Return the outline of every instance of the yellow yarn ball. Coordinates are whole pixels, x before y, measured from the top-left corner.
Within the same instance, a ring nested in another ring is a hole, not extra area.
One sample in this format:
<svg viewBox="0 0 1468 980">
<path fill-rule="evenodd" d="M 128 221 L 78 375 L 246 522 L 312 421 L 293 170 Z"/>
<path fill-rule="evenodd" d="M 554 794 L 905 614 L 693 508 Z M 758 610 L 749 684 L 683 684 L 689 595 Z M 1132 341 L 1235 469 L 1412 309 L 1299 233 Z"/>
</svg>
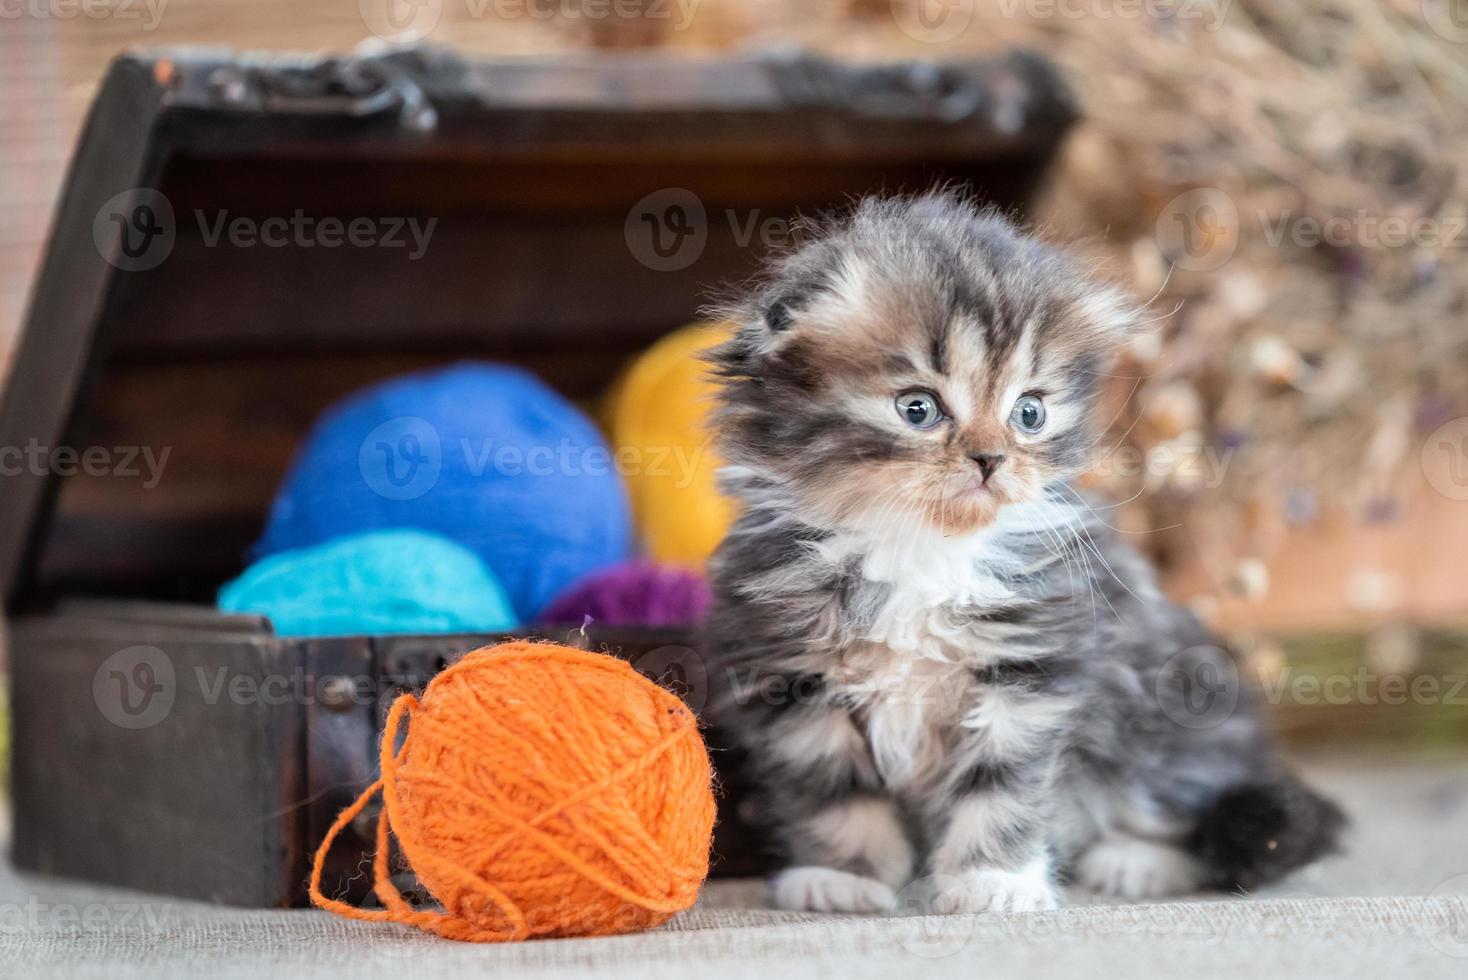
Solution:
<svg viewBox="0 0 1468 980">
<path fill-rule="evenodd" d="M 717 493 L 716 473 L 721 464 L 714 450 L 707 422 L 716 388 L 700 355 L 732 335 L 728 324 L 691 324 L 659 340 L 633 363 L 610 395 L 606 413 L 611 440 L 626 483 L 633 512 L 649 556 L 654 560 L 700 566 L 723 538 L 735 514 L 732 502 Z"/>
</svg>

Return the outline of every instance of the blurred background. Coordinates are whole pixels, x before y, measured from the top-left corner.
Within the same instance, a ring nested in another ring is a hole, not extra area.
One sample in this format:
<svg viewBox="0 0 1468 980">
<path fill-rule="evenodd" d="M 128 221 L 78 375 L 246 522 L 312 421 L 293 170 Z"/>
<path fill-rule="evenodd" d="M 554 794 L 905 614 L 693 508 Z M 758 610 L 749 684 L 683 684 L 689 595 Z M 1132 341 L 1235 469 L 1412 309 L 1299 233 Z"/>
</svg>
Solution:
<svg viewBox="0 0 1468 980">
<path fill-rule="evenodd" d="M 181 44 L 334 53 L 395 39 L 449 45 L 466 55 L 537 55 L 577 49 L 661 49 L 692 57 L 711 52 L 809 49 L 856 62 L 964 57 L 1024 46 L 1055 60 L 1071 85 L 1081 112 L 1032 216 L 1044 235 L 1080 250 L 1102 273 L 1128 285 L 1159 333 L 1128 351 L 1112 380 L 1111 432 L 1089 483 L 1119 505 L 1111 519 L 1160 564 L 1170 590 L 1237 643 L 1269 686 L 1280 724 L 1302 741 L 1356 739 L 1456 746 L 1468 738 L 1468 661 L 1461 629 L 1468 616 L 1468 110 L 1468 6 L 1456 0 L 624 0 L 614 8 L 593 0 L 535 4 L 423 0 L 0 0 L 0 363 L 7 363 L 80 124 L 109 61 L 125 47 Z M 1344 695 L 1324 696 L 1294 683 L 1302 676 L 1354 676 Z M 1436 694 L 1383 695 L 1383 679 L 1437 678 Z"/>
</svg>

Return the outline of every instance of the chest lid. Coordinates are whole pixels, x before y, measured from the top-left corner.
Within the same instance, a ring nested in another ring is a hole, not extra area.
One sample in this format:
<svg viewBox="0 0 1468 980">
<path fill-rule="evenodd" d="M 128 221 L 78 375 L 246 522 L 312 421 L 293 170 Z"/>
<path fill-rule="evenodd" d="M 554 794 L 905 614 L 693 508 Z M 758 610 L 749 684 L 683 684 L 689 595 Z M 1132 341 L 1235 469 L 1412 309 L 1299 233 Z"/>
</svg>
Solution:
<svg viewBox="0 0 1468 980">
<path fill-rule="evenodd" d="M 467 356 L 527 364 L 574 398 L 595 396 L 631 353 L 695 316 L 711 285 L 747 277 L 764 251 L 790 239 L 789 216 L 839 206 L 855 194 L 957 183 L 1004 207 L 1022 207 L 1074 116 L 1068 95 L 1048 62 L 1022 52 L 970 63 L 850 66 L 810 57 L 693 60 L 655 55 L 468 62 L 441 48 L 412 48 L 338 59 L 184 49 L 128 54 L 113 64 L 98 93 L 72 160 L 0 412 L 0 591 L 9 610 L 68 594 L 204 599 L 239 569 L 293 448 L 316 413 L 345 391 L 398 372 Z"/>
</svg>

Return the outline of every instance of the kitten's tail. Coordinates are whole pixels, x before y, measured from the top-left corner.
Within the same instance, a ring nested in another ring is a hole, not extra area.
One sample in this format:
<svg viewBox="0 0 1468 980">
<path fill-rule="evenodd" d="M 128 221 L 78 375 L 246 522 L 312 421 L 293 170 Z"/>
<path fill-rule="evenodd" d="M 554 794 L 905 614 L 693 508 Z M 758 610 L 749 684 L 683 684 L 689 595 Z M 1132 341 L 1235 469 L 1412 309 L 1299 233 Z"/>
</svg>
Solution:
<svg viewBox="0 0 1468 980">
<path fill-rule="evenodd" d="M 1347 822 L 1343 811 L 1333 802 L 1317 794 L 1292 775 L 1282 771 L 1272 780 L 1237 785 L 1223 792 L 1203 814 L 1190 839 L 1188 849 L 1201 859 L 1209 875 L 1207 886 L 1221 890 L 1253 890 L 1338 849 L 1339 838 Z"/>
</svg>

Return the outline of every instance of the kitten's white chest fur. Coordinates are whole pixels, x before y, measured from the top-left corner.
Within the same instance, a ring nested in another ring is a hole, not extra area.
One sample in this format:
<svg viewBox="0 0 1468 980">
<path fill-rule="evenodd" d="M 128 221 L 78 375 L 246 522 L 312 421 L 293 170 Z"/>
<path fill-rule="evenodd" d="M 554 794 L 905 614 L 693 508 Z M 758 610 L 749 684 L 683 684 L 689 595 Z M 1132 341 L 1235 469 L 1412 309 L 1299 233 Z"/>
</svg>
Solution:
<svg viewBox="0 0 1468 980">
<path fill-rule="evenodd" d="M 973 648 L 972 616 L 1010 604 L 1018 597 L 1008 582 L 1025 567 L 1026 559 L 1012 550 L 1016 535 L 1055 527 L 1065 515 L 1051 504 L 1012 504 L 1001 509 L 994 523 L 964 535 L 945 535 L 925 522 L 873 521 L 865 526 L 861 522 L 824 540 L 818 548 L 826 560 L 839 565 L 856 558 L 863 578 L 886 587 L 888 596 L 860 638 L 906 656 L 943 661 L 965 661 L 971 665 L 990 659 L 985 650 Z"/>
<path fill-rule="evenodd" d="M 1051 516 L 1029 513 L 1026 504 L 1003 508 L 995 523 L 967 535 L 946 536 L 927 525 L 894 526 L 891 522 L 841 531 L 819 545 L 823 557 L 838 565 L 857 559 L 862 577 L 885 588 L 887 597 L 860 635 L 852 637 L 843 659 L 842 690 L 863 708 L 867 736 L 877 767 L 890 786 L 906 786 L 934 774 L 941 767 L 946 729 L 968 722 L 965 716 L 974 713 L 977 687 L 972 670 L 1003 656 L 1004 626 L 976 632 L 973 615 L 1008 605 L 1017 598 L 1006 579 L 1022 560 L 1004 545 L 1007 538 Z"/>
</svg>

